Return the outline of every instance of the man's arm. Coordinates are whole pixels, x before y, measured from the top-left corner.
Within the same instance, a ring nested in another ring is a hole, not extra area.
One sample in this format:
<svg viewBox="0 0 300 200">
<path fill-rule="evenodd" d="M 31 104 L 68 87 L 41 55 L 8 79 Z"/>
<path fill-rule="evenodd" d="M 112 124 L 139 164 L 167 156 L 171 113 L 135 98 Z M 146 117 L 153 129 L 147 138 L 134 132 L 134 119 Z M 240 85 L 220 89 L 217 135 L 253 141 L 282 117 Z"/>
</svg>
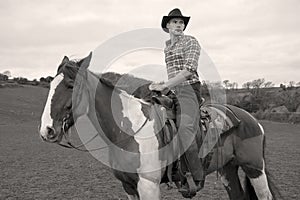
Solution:
<svg viewBox="0 0 300 200">
<path fill-rule="evenodd" d="M 174 77 L 168 80 L 167 82 L 153 83 L 149 86 L 149 89 L 152 90 L 161 91 L 165 91 L 169 89 L 167 88 L 171 88 L 177 85 L 178 85 L 188 79 L 192 74 L 191 72 L 185 69 L 178 74 Z"/>
<path fill-rule="evenodd" d="M 170 88 L 174 87 L 175 86 L 180 84 L 188 79 L 192 74 L 191 72 L 185 69 L 183 70 L 174 77 L 170 79 L 166 82 L 165 83 L 165 87 Z"/>
</svg>

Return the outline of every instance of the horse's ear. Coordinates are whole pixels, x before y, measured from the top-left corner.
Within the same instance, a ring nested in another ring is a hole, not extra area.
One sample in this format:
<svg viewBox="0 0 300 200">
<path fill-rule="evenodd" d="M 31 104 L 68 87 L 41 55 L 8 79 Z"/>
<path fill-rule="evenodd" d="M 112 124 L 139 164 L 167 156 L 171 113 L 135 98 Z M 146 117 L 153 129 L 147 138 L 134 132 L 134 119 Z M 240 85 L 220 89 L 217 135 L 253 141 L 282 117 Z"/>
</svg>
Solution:
<svg viewBox="0 0 300 200">
<path fill-rule="evenodd" d="M 83 69 L 87 69 L 89 67 L 92 56 L 92 52 L 91 51 L 89 55 L 78 62 L 80 68 Z"/>
<path fill-rule="evenodd" d="M 63 64 L 67 62 L 69 62 L 69 58 L 66 56 L 64 56 L 64 57 L 61 64 Z"/>
<path fill-rule="evenodd" d="M 66 56 L 65 55 L 62 61 L 57 70 L 57 73 L 60 73 L 62 68 L 63 67 L 65 63 L 69 62 L 69 58 Z"/>
</svg>

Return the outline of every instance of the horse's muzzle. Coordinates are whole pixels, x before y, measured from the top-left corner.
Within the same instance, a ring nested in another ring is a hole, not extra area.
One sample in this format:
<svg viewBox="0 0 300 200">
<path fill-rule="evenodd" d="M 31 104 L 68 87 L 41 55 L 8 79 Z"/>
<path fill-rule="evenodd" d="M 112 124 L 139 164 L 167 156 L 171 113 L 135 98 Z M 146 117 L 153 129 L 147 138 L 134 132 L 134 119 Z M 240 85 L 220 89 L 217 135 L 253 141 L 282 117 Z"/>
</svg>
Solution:
<svg viewBox="0 0 300 200">
<path fill-rule="evenodd" d="M 45 131 L 44 129 L 44 133 L 42 133 L 42 131 L 40 135 L 43 141 L 52 142 L 56 142 L 58 137 L 58 135 L 55 130 L 54 128 L 47 126 Z"/>
</svg>

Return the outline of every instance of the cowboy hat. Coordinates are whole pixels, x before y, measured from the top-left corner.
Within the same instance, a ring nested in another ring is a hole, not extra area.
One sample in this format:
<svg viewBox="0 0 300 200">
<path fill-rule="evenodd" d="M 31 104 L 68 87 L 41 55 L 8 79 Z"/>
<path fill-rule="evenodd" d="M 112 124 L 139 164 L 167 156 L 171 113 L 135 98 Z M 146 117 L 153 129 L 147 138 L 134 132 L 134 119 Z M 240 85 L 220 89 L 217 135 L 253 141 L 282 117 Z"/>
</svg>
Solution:
<svg viewBox="0 0 300 200">
<path fill-rule="evenodd" d="M 161 21 L 161 26 L 165 32 L 169 33 L 169 31 L 167 27 L 166 26 L 169 21 L 173 18 L 179 18 L 183 19 L 185 25 L 184 29 L 184 31 L 190 19 L 190 17 L 183 16 L 181 12 L 178 8 L 176 8 L 169 12 L 168 16 L 163 16 L 162 23 Z"/>
</svg>

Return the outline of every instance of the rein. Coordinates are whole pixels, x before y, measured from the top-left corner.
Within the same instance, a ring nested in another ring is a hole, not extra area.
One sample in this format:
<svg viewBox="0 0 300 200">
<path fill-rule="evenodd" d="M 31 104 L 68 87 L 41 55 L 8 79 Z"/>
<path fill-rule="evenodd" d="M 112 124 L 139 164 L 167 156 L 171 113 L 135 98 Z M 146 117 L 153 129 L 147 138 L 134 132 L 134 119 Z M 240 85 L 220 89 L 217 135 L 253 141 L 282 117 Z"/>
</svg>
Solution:
<svg viewBox="0 0 300 200">
<path fill-rule="evenodd" d="M 105 149 L 111 147 L 109 146 L 120 144 L 126 141 L 132 137 L 133 136 L 129 136 L 110 145 L 108 145 L 101 147 L 93 149 L 87 150 L 89 149 L 81 149 L 80 147 L 84 146 L 88 144 L 96 138 L 96 137 L 100 135 L 97 133 L 92 137 L 88 140 L 80 145 L 76 146 L 71 143 L 69 139 L 66 127 L 68 126 L 67 123 L 68 119 L 66 116 L 63 120 L 63 124 L 62 129 L 64 139 L 65 137 L 66 143 L 66 144 L 59 143 L 57 144 L 63 147 L 68 148 L 75 149 L 79 151 L 86 152 L 95 151 Z M 146 118 L 146 119 L 139 129 L 134 133 L 134 135 L 140 132 L 144 126 L 145 126 L 148 121 L 148 118 Z"/>
</svg>

